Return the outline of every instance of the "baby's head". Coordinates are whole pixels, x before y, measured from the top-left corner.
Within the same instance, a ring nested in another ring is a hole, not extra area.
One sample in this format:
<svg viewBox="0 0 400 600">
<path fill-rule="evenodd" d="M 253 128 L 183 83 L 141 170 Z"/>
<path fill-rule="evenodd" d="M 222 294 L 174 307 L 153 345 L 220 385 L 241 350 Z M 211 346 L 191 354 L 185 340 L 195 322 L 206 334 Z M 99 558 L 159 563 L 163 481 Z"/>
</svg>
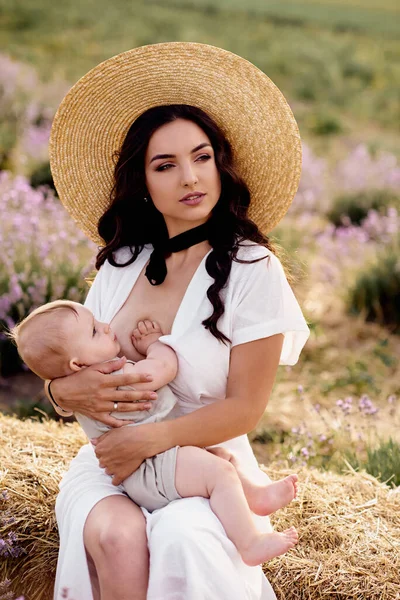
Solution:
<svg viewBox="0 0 400 600">
<path fill-rule="evenodd" d="M 67 375 L 89 365 L 115 358 L 120 350 L 120 346 L 109 325 L 96 320 L 91 312 L 81 304 L 71 301 L 60 300 L 43 305 L 35 310 L 25 319 L 12 329 L 10 336 L 16 343 L 20 356 L 30 369 L 43 379 L 52 379 Z"/>
</svg>

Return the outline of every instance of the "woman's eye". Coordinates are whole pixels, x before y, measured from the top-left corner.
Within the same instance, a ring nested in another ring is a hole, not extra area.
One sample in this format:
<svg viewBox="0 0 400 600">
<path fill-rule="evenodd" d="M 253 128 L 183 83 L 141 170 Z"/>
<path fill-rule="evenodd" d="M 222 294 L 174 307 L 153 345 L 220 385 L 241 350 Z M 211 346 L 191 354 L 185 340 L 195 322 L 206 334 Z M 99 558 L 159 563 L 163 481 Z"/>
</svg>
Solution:
<svg viewBox="0 0 400 600">
<path fill-rule="evenodd" d="M 172 166 L 174 165 L 169 164 L 165 164 L 163 165 L 162 165 L 158 167 L 157 167 L 156 171 L 163 171 L 167 169 Z"/>
<path fill-rule="evenodd" d="M 155 171 L 161 172 L 170 168 L 174 166 L 173 164 L 169 163 L 161 165 L 155 169 L 157 170 Z M 207 154 L 205 154 L 198 157 L 197 157 L 196 161 L 200 160 L 203 162 L 204 160 L 204 162 L 211 158 L 211 156 Z"/>
</svg>

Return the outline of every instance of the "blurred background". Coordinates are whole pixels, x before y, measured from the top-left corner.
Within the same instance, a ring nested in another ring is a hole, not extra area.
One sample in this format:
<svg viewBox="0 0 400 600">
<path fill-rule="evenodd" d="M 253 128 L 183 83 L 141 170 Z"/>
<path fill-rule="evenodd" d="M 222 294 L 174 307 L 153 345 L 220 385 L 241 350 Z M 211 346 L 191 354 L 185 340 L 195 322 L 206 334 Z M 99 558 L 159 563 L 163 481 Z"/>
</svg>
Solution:
<svg viewBox="0 0 400 600">
<path fill-rule="evenodd" d="M 58 104 L 74 82 L 102 60 L 136 46 L 167 41 L 195 41 L 219 46 L 245 57 L 266 73 L 284 93 L 297 119 L 303 142 L 303 170 L 299 190 L 287 216 L 270 236 L 282 248 L 281 255 L 311 329 L 311 337 L 296 367 L 281 367 L 265 417 L 250 438 L 260 462 L 337 470 L 364 468 L 384 481 L 400 485 L 399 393 L 400 389 L 400 232 L 399 102 L 400 62 L 398 3 L 394 0 L 297 0 L 286 1 L 238 0 L 112 0 L 63 0 L 0 0 L 0 411 L 23 418 L 47 419 L 56 417 L 43 395 L 41 382 L 23 366 L 3 332 L 36 306 L 59 297 L 82 301 L 87 292 L 86 278 L 92 271 L 96 247 L 84 238 L 59 203 L 53 187 L 48 162 L 48 134 Z"/>
</svg>

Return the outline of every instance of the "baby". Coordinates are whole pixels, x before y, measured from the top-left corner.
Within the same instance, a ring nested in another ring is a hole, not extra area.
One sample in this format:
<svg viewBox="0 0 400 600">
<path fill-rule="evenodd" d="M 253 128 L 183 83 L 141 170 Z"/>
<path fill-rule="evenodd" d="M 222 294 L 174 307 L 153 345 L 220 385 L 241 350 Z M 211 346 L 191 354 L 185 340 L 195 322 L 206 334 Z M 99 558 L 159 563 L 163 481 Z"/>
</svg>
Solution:
<svg viewBox="0 0 400 600">
<path fill-rule="evenodd" d="M 297 475 L 291 475 L 279 481 L 262 486 L 250 481 L 240 470 L 240 466 L 230 452 L 222 448 L 205 449 L 188 446 L 173 448 L 145 460 L 139 468 L 122 483 L 123 489 L 136 504 L 152 511 L 180 498 L 198 496 L 209 498 L 211 507 L 247 565 L 255 566 L 284 553 L 297 543 L 298 536 L 294 526 L 282 532 L 260 533 L 253 522 L 252 513 L 265 516 L 286 505 L 295 498 L 297 491 Z M 21 357 L 31 370 L 44 379 L 52 379 L 65 376 L 93 364 L 114 359 L 120 354 L 120 344 L 108 324 L 97 321 L 89 310 L 78 303 L 59 300 L 38 308 L 12 330 L 11 336 L 16 343 Z M 132 421 L 128 426 L 157 421 L 167 417 L 176 403 L 175 396 L 167 385 L 176 377 L 178 363 L 175 351 L 157 340 L 163 334 L 157 323 L 146 320 L 138 323 L 132 338 L 136 350 L 146 358 L 136 363 L 126 363 L 122 371 L 140 374 L 151 373 L 154 382 L 135 384 L 135 389 L 158 389 L 158 399 L 152 403 L 152 409 L 128 413 L 111 413 L 115 417 Z M 97 437 L 110 429 L 107 425 L 75 412 L 76 418 L 90 438 Z"/>
</svg>

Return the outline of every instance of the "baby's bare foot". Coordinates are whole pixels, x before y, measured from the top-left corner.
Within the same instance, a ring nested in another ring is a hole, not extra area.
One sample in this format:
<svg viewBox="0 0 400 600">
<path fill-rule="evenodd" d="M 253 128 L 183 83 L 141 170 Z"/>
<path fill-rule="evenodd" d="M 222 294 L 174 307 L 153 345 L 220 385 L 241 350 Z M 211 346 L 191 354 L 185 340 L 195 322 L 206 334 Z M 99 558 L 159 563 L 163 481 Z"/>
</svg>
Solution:
<svg viewBox="0 0 400 600">
<path fill-rule="evenodd" d="M 292 474 L 283 479 L 263 487 L 255 486 L 247 491 L 246 496 L 251 510 L 256 514 L 264 516 L 271 514 L 290 503 L 297 496 L 298 478 L 296 474 Z"/>
<path fill-rule="evenodd" d="M 148 349 L 150 345 L 158 340 L 162 335 L 161 328 L 157 322 L 148 320 L 139 321 L 131 336 L 133 345 L 138 352 L 146 357 Z"/>
<path fill-rule="evenodd" d="M 252 566 L 257 566 L 275 557 L 283 554 L 296 545 L 298 541 L 298 536 L 296 528 L 292 527 L 282 532 L 274 532 L 260 535 L 256 540 L 252 542 L 250 546 L 244 550 L 240 550 L 240 553 L 245 564 Z"/>
</svg>

